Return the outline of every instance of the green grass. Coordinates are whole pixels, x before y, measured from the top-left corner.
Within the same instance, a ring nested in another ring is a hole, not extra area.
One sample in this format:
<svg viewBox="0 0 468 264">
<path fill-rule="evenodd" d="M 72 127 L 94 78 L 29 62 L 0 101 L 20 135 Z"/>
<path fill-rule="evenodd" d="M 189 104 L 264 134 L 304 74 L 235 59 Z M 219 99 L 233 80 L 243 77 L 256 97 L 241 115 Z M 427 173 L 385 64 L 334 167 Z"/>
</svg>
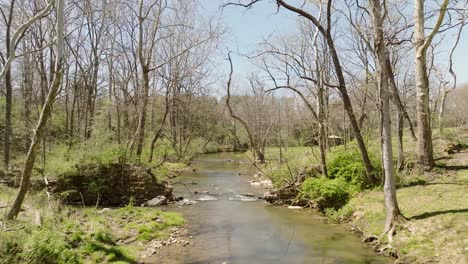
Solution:
<svg viewBox="0 0 468 264">
<path fill-rule="evenodd" d="M 465 205 L 468 198 L 466 190 L 468 186 L 468 171 L 459 171 L 461 172 L 448 181 L 437 181 L 427 185 L 420 185 L 401 188 L 397 190 L 397 195 L 400 209 L 403 215 L 411 221 L 407 224 L 411 230 L 400 230 L 395 237 L 395 245 L 401 258 L 409 263 L 424 263 L 428 261 L 451 263 L 463 263 L 463 259 L 467 257 L 466 249 L 468 245 L 468 230 L 466 220 L 468 216 L 468 210 Z M 385 221 L 385 209 L 381 190 L 373 190 L 358 195 L 351 199 L 347 205 L 332 215 L 336 218 L 347 219 L 365 233 L 364 235 L 380 235 L 384 227 Z"/>
<path fill-rule="evenodd" d="M 93 208 L 64 207 L 60 208 L 53 207 L 42 213 L 43 221 L 41 226 L 32 225 L 35 210 L 43 211 L 39 207 L 44 205 L 32 197 L 26 201 L 26 211 L 20 213 L 19 221 L 5 223 L 10 231 L 0 231 L 0 263 L 81 263 L 137 263 L 138 256 L 137 252 L 144 250 L 144 244 L 156 238 L 165 238 L 169 236 L 173 229 L 184 224 L 185 220 L 179 213 L 165 212 L 149 208 L 134 207 L 130 205 L 122 208 L 101 211 Z M 0 187 L 1 194 L 0 201 L 5 197 L 4 191 L 11 192 L 10 188 Z M 119 242 L 127 239 L 144 242 L 142 244 L 134 242 L 124 243 Z"/>
</svg>

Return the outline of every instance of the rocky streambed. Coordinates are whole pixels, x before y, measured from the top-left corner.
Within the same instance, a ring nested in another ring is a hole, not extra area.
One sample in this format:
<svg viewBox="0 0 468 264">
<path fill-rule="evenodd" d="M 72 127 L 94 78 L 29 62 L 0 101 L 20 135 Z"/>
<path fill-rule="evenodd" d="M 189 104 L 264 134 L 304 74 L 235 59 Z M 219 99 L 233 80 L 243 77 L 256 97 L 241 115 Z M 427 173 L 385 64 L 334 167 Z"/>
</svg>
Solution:
<svg viewBox="0 0 468 264">
<path fill-rule="evenodd" d="M 372 250 L 361 243 L 359 239 L 340 225 L 324 223 L 323 218 L 310 210 L 290 210 L 301 208 L 296 206 L 289 207 L 273 206 L 263 200 L 266 182 L 259 177 L 251 179 L 256 172 L 244 158 L 242 154 L 228 153 L 206 154 L 193 161 L 191 169 L 174 180 L 174 188 L 173 192 L 175 197 L 185 197 L 180 201 L 160 208 L 167 210 L 179 212 L 183 214 L 187 222 L 187 232 L 181 238 L 190 241 L 188 245 L 178 244 L 168 247 L 163 247 L 144 263 L 300 263 L 391 263 L 392 259 L 376 255 Z"/>
</svg>

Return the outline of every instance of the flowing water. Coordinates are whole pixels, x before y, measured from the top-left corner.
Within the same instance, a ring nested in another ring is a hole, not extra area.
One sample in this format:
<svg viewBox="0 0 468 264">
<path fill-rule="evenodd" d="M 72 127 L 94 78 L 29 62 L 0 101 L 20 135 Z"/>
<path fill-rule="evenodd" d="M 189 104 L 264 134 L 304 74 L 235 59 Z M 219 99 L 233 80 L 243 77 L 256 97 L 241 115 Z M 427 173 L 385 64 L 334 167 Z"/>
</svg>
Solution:
<svg viewBox="0 0 468 264">
<path fill-rule="evenodd" d="M 175 195 L 194 200 L 199 200 L 196 204 L 183 206 L 171 205 L 168 210 L 182 212 L 189 224 L 189 234 L 193 243 L 178 250 L 165 252 L 157 258 L 157 263 L 214 263 L 218 264 L 251 263 L 261 264 L 280 263 L 392 263 L 391 259 L 379 256 L 360 242 L 359 239 L 339 225 L 324 223 L 319 215 L 311 210 L 296 210 L 268 205 L 262 200 L 256 200 L 242 194 L 250 193 L 260 197 L 264 191 L 261 187 L 251 186 L 249 182 L 255 172 L 241 154 L 221 153 L 204 155 L 193 161 L 192 166 L 196 171 L 187 172 L 176 180 L 180 183 L 175 185 Z"/>
</svg>

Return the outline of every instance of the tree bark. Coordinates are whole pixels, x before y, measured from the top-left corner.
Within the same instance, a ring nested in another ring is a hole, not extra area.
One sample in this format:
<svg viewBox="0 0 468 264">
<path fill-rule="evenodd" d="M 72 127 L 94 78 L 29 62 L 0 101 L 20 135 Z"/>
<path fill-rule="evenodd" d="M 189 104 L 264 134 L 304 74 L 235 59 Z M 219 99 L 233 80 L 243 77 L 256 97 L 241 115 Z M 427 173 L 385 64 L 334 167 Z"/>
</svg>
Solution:
<svg viewBox="0 0 468 264">
<path fill-rule="evenodd" d="M 395 179 L 393 163 L 392 138 L 391 129 L 391 121 L 389 97 L 389 82 L 387 58 L 387 54 L 383 32 L 383 24 L 381 12 L 381 4 L 380 0 L 371 0 L 370 3 L 372 11 L 372 17 L 374 25 L 374 44 L 378 62 L 378 70 L 380 93 L 380 107 L 382 122 L 382 153 L 384 172 L 384 192 L 386 211 L 386 220 L 384 232 L 389 232 L 394 226 L 395 222 L 400 214 L 396 194 Z"/>
<path fill-rule="evenodd" d="M 404 153 L 403 137 L 404 133 L 404 119 L 403 115 L 399 110 L 397 114 L 398 125 L 397 129 L 398 131 L 397 150 L 397 167 L 400 171 L 401 170 L 403 169 L 405 160 Z"/>
<path fill-rule="evenodd" d="M 444 19 L 449 0 L 443 0 L 437 21 L 431 33 L 426 38 L 425 33 L 425 27 L 424 0 L 415 0 L 414 4 L 415 8 L 415 54 L 415 74 L 417 94 L 417 119 L 418 123 L 417 138 L 417 153 L 419 166 L 424 170 L 431 170 L 435 165 L 433 154 L 431 119 L 429 95 L 429 85 L 428 72 L 426 59 L 427 50 L 435 35 L 438 31 Z"/>
<path fill-rule="evenodd" d="M 11 75 L 11 71 L 12 70 L 8 69 L 5 74 L 5 79 L 4 77 L 5 83 L 6 94 L 5 115 L 5 120 L 4 143 L 4 169 L 7 170 L 9 169 L 10 157 L 10 136 L 12 131 L 11 126 L 12 104 L 12 92 Z"/>
</svg>

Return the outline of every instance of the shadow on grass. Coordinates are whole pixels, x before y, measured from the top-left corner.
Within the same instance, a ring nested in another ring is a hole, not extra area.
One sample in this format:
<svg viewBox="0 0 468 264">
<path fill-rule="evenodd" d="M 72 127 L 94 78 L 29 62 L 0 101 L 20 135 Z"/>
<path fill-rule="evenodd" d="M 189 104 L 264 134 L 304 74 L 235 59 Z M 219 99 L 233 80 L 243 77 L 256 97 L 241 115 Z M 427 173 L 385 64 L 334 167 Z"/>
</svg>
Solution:
<svg viewBox="0 0 468 264">
<path fill-rule="evenodd" d="M 428 212 L 418 215 L 411 217 L 410 220 L 418 220 L 427 218 L 439 215 L 453 213 L 466 213 L 468 212 L 468 208 L 464 208 L 466 209 L 458 209 L 446 210 L 440 211 Z"/>
<path fill-rule="evenodd" d="M 445 169 L 450 170 L 468 170 L 468 165 L 436 165 L 436 167 Z"/>
<path fill-rule="evenodd" d="M 118 248 L 113 246 L 108 248 L 98 243 L 92 243 L 93 251 L 101 251 L 105 253 L 109 258 L 109 262 L 118 262 L 116 261 L 124 262 L 130 264 L 137 264 L 138 262 L 128 257 Z"/>
</svg>

